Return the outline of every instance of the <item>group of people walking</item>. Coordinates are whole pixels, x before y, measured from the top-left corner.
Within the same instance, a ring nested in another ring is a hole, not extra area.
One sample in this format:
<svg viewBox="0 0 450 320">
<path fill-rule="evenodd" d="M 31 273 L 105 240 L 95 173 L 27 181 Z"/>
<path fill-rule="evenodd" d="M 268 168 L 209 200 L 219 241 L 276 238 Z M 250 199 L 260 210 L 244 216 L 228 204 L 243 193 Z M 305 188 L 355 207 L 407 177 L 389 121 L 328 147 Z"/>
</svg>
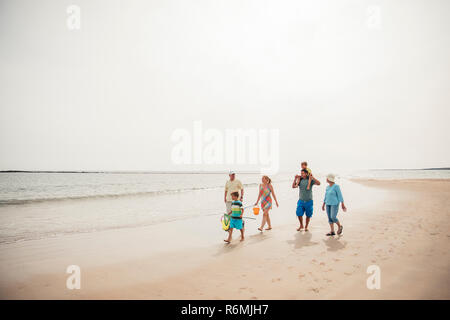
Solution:
<svg viewBox="0 0 450 320">
<path fill-rule="evenodd" d="M 307 232 L 313 213 L 313 202 L 312 191 L 313 187 L 322 184 L 313 175 L 306 162 L 302 162 L 300 175 L 295 176 L 292 184 L 292 188 L 299 188 L 299 199 L 297 203 L 296 214 L 299 221 L 299 226 L 296 231 L 303 231 Z M 235 171 L 229 171 L 229 180 L 226 182 L 224 199 L 227 214 L 230 214 L 230 226 L 228 230 L 228 237 L 225 242 L 230 243 L 232 238 L 233 229 L 240 230 L 242 242 L 244 239 L 245 224 L 243 220 L 244 207 L 242 203 L 244 195 L 244 191 L 243 184 L 237 179 Z M 328 184 L 322 206 L 322 210 L 327 213 L 330 230 L 326 235 L 329 236 L 340 235 L 343 231 L 343 226 L 337 218 L 340 204 L 345 213 L 346 208 L 340 187 L 335 182 L 335 175 L 328 173 L 326 180 Z M 269 212 L 272 208 L 272 196 L 277 207 L 279 206 L 271 180 L 268 176 L 262 176 L 262 182 L 259 186 L 258 198 L 253 206 L 257 206 L 259 202 L 263 215 L 261 226 L 257 228 L 261 232 L 272 229 Z M 335 234 L 334 223 L 338 228 Z M 302 219 L 306 215 L 305 221 Z M 267 223 L 267 229 L 264 228 Z"/>
</svg>

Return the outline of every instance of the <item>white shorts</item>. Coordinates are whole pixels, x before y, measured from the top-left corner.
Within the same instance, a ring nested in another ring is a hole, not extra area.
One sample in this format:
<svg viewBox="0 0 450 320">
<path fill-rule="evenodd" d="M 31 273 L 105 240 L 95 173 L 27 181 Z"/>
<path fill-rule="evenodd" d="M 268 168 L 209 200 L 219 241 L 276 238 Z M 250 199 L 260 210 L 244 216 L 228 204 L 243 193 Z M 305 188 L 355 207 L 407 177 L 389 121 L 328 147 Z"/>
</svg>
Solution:
<svg viewBox="0 0 450 320">
<path fill-rule="evenodd" d="M 232 201 L 227 201 L 226 204 L 226 212 L 228 215 L 231 211 L 231 209 Z"/>
</svg>

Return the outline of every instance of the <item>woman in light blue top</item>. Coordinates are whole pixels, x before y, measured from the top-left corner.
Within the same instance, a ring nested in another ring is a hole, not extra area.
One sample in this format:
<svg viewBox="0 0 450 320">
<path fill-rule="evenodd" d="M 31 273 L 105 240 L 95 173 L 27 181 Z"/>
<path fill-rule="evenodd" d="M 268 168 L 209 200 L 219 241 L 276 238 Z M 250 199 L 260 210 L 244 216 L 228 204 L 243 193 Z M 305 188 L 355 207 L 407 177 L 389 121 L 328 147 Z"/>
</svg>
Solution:
<svg viewBox="0 0 450 320">
<path fill-rule="evenodd" d="M 343 227 L 337 218 L 337 214 L 339 209 L 339 203 L 341 203 L 342 208 L 345 213 L 346 209 L 341 191 L 339 185 L 335 184 L 335 177 L 332 173 L 327 176 L 327 181 L 330 186 L 327 186 L 323 204 L 322 206 L 322 210 L 326 210 L 331 230 L 330 232 L 325 235 L 330 236 L 335 236 L 334 227 L 334 223 L 336 223 L 338 227 L 337 235 L 342 235 Z"/>
</svg>

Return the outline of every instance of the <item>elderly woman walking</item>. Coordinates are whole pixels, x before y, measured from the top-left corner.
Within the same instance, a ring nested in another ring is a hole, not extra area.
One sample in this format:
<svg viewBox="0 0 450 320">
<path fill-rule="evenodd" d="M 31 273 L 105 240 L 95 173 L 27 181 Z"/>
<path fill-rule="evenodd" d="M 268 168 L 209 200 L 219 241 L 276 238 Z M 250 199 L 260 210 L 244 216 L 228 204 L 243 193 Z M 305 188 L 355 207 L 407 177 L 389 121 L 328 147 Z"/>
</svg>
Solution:
<svg viewBox="0 0 450 320">
<path fill-rule="evenodd" d="M 342 234 L 343 227 L 337 218 L 337 214 L 339 209 L 339 203 L 341 203 L 342 208 L 344 212 L 346 212 L 346 208 L 342 194 L 339 185 L 335 184 L 335 177 L 333 174 L 327 175 L 327 182 L 330 186 L 327 186 L 323 204 L 322 206 L 322 210 L 326 210 L 331 231 L 325 235 L 330 236 L 335 236 L 334 228 L 334 224 L 337 224 L 338 228 L 337 234 L 339 235 Z"/>
</svg>

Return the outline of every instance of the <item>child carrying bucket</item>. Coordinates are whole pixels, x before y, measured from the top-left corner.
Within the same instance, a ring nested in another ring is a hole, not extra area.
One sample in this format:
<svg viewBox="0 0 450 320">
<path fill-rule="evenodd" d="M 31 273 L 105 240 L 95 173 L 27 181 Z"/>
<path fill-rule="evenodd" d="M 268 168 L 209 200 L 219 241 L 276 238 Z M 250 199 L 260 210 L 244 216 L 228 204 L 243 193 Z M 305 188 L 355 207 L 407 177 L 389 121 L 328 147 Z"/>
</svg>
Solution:
<svg viewBox="0 0 450 320">
<path fill-rule="evenodd" d="M 272 207 L 272 203 L 271 194 L 273 197 L 278 208 L 278 202 L 272 185 L 271 184 L 271 179 L 267 176 L 262 176 L 262 183 L 259 187 L 259 193 L 258 198 L 255 204 L 255 207 L 257 206 L 260 199 L 261 199 L 261 208 L 263 211 L 263 217 L 261 227 L 257 229 L 262 232 L 264 227 L 267 221 L 268 227 L 266 230 L 272 230 L 269 214 L 269 211 Z M 259 210 L 254 210 L 254 212 L 256 215 Z"/>
</svg>

